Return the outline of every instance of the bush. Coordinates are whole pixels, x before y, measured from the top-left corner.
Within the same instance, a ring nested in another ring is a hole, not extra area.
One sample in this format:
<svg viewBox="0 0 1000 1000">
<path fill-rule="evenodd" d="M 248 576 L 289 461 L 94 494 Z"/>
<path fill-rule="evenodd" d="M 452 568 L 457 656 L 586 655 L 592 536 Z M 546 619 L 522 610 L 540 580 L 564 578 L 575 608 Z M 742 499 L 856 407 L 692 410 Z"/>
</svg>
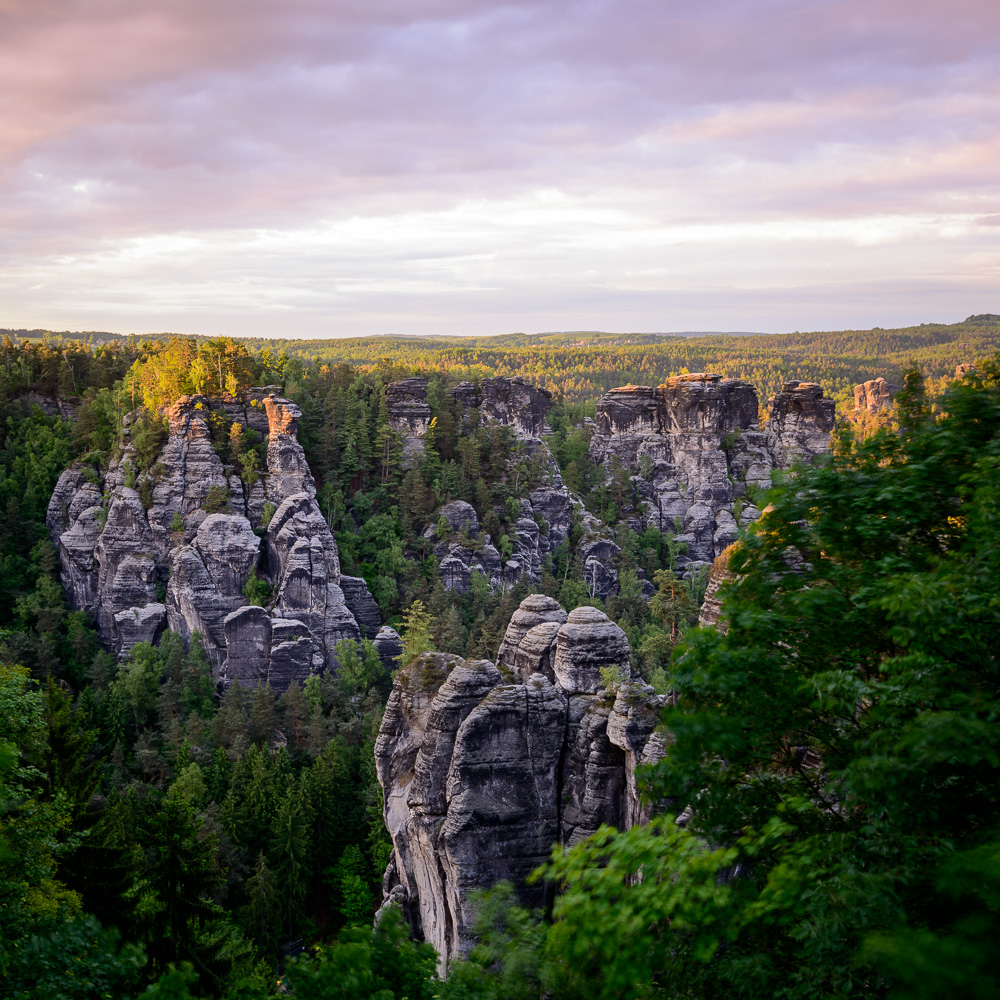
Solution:
<svg viewBox="0 0 1000 1000">
<path fill-rule="evenodd" d="M 154 502 L 152 481 L 148 477 L 144 477 L 138 483 L 137 491 L 144 509 L 148 510 L 153 506 Z"/>
<path fill-rule="evenodd" d="M 130 438 L 134 448 L 134 455 L 141 470 L 149 469 L 153 465 L 168 437 L 167 420 L 150 415 L 147 411 L 143 410 L 133 422 L 131 426 Z"/>
<path fill-rule="evenodd" d="M 261 513 L 260 526 L 265 529 L 268 527 L 273 516 L 277 509 L 276 505 L 269 501 L 264 502 Z"/>
<path fill-rule="evenodd" d="M 207 492 L 205 500 L 202 505 L 202 509 L 209 513 L 222 513 L 228 510 L 230 498 L 230 493 L 228 487 L 224 486 L 212 485 Z"/>
<path fill-rule="evenodd" d="M 243 592 L 248 604 L 255 606 L 263 606 L 272 593 L 272 586 L 264 580 L 260 580 L 254 568 L 243 587 Z"/>
</svg>

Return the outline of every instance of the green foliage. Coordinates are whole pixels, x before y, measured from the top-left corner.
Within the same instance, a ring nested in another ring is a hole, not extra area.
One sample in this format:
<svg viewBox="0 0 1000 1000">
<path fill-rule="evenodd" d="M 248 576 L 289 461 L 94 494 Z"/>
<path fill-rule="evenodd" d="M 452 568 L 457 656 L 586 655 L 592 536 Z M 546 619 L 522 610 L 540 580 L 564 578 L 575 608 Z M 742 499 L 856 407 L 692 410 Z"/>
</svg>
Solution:
<svg viewBox="0 0 1000 1000">
<path fill-rule="evenodd" d="M 404 648 L 401 658 L 401 665 L 406 665 L 418 656 L 432 648 L 431 640 L 432 622 L 430 614 L 421 600 L 416 599 L 403 615 L 401 636 Z"/>
<path fill-rule="evenodd" d="M 271 520 L 277 508 L 271 501 L 265 501 L 262 507 L 260 526 L 265 529 L 269 526 Z"/>
<path fill-rule="evenodd" d="M 207 490 L 206 497 L 202 505 L 202 509 L 209 513 L 223 513 L 229 511 L 230 493 L 227 486 L 213 485 Z"/>
<path fill-rule="evenodd" d="M 150 414 L 143 410 L 137 415 L 130 428 L 130 439 L 134 449 L 134 454 L 140 470 L 150 469 L 158 457 L 167 439 L 167 425 L 165 419 Z"/>
<path fill-rule="evenodd" d="M 256 569 L 252 569 L 242 589 L 243 593 L 248 605 L 259 606 L 265 605 L 272 592 L 272 586 L 266 581 L 261 579 L 257 576 Z"/>
<path fill-rule="evenodd" d="M 346 1000 L 430 1000 L 435 994 L 434 970 L 436 955 L 428 944 L 413 943 L 397 909 L 390 907 L 377 929 L 354 925 L 344 929 L 334 943 L 321 949 L 315 957 L 299 959 L 290 965 L 287 976 L 289 986 L 299 1000 L 325 1000 L 333 996 Z"/>
<path fill-rule="evenodd" d="M 7 974 L 6 984 L 7 994 L 13 1000 L 49 1000 L 65 998 L 75 1000 L 104 1000 L 109 997 L 125 997 L 131 995 L 144 963 L 143 950 L 135 944 L 121 943 L 121 935 L 116 928 L 103 928 L 93 916 L 80 916 L 72 919 L 56 921 L 49 929 L 33 934 L 19 946 Z"/>
<path fill-rule="evenodd" d="M 175 512 L 172 518 L 170 526 L 170 531 L 174 533 L 179 533 L 185 531 L 185 526 L 184 521 L 179 512 Z"/>
<path fill-rule="evenodd" d="M 544 875 L 561 888 L 536 962 L 551 997 L 648 996 L 653 984 L 663 995 L 840 997 L 992 995 L 996 988 L 997 881 L 1000 769 L 998 678 L 1000 614 L 994 581 L 1000 577 L 1000 365 L 988 364 L 979 381 L 952 386 L 935 417 L 916 391 L 901 401 L 904 438 L 885 432 L 853 444 L 847 436 L 827 463 L 793 473 L 772 493 L 772 508 L 731 557 L 736 576 L 725 602 L 729 632 L 689 630 L 668 678 L 679 698 L 664 718 L 674 740 L 649 781 L 652 797 L 691 806 L 683 830 L 668 816 L 621 834 L 608 830 L 555 856 Z"/>
<path fill-rule="evenodd" d="M 629 678 L 629 674 L 628 669 L 618 665 L 609 665 L 600 667 L 601 685 L 602 689 L 609 693 L 615 693 Z"/>
</svg>

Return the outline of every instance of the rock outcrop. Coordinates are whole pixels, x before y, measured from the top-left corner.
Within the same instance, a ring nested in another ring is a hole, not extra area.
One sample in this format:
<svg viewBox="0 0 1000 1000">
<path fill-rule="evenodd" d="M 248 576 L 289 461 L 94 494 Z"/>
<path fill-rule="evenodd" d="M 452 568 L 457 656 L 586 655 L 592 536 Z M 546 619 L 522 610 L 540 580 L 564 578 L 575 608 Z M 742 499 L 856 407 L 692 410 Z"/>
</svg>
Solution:
<svg viewBox="0 0 1000 1000">
<path fill-rule="evenodd" d="M 834 417 L 834 401 L 824 398 L 820 385 L 790 381 L 770 402 L 770 418 L 764 431 L 758 424 L 758 399 L 752 384 L 711 373 L 676 375 L 657 388 L 630 385 L 610 390 L 598 403 L 590 456 L 611 475 L 625 474 L 638 501 L 631 526 L 640 531 L 651 524 L 672 535 L 686 547 L 676 562 L 684 572 L 706 566 L 736 538 L 739 529 L 760 515 L 752 500 L 757 491 L 770 485 L 771 471 L 800 459 L 809 459 L 828 448 Z M 595 558 L 595 571 L 608 562 L 606 557 Z"/>
<path fill-rule="evenodd" d="M 539 583 L 546 558 L 568 538 L 576 519 L 582 529 L 577 548 L 585 579 L 593 596 L 605 597 L 614 592 L 618 582 L 616 565 L 619 548 L 609 534 L 608 528 L 587 511 L 578 497 L 565 487 L 550 451 L 542 441 L 532 441 L 546 470 L 547 485 L 533 490 L 519 500 L 520 512 L 509 533 L 513 548 L 505 561 L 488 532 L 482 531 L 474 507 L 463 501 L 454 501 L 439 508 L 434 519 L 424 530 L 424 537 L 436 540 L 435 551 L 445 588 L 468 592 L 473 572 L 482 574 L 491 589 L 513 585 L 523 576 L 533 583 Z"/>
<path fill-rule="evenodd" d="M 118 457 L 101 474 L 78 465 L 62 474 L 49 504 L 47 525 L 60 554 L 63 582 L 72 608 L 93 611 L 101 640 L 122 657 L 138 641 L 155 641 L 166 626 L 188 639 L 199 632 L 220 683 L 269 683 L 278 690 L 321 669 L 336 669 L 335 646 L 343 638 L 376 637 L 380 626 L 377 607 L 361 578 L 341 578 L 336 542 L 316 503 L 314 482 L 296 436 L 299 408 L 270 389 L 252 389 L 233 397 L 183 396 L 165 410 L 168 438 L 150 470 L 137 470 L 127 428 Z M 209 420 L 213 409 L 227 420 L 267 435 L 266 468 L 253 482 L 245 482 L 224 466 L 213 445 Z"/>
<path fill-rule="evenodd" d="M 461 382 L 449 392 L 461 402 L 466 412 L 477 410 L 481 420 L 492 420 L 506 426 L 511 426 L 521 438 L 540 438 L 545 428 L 546 415 L 551 405 L 551 392 L 526 383 L 522 378 L 495 377 L 484 379 L 476 385 L 470 382 Z"/>
<path fill-rule="evenodd" d="M 890 384 L 882 376 L 873 380 L 869 380 L 854 387 L 855 410 L 873 413 L 880 409 L 891 407 L 894 396 L 902 387 Z"/>
<path fill-rule="evenodd" d="M 424 451 L 424 437 L 431 423 L 431 410 L 427 400 L 427 381 L 423 378 L 409 378 L 389 384 L 387 388 L 387 407 L 390 427 L 400 435 L 403 444 L 402 457 L 404 465 L 412 465 Z"/>
<path fill-rule="evenodd" d="M 720 620 L 721 612 L 721 601 L 720 588 L 734 577 L 729 569 L 729 561 L 736 544 L 727 547 L 714 561 L 709 574 L 705 595 L 699 614 L 698 623 L 699 627 L 713 627 L 724 633 L 728 629 L 724 620 Z"/>
<path fill-rule="evenodd" d="M 766 440 L 776 468 L 785 468 L 797 461 L 807 461 L 828 450 L 830 445 L 830 436 L 835 423 L 835 402 L 825 397 L 819 384 L 792 380 L 785 383 L 782 390 L 769 400 L 770 415 L 766 430 Z"/>
<path fill-rule="evenodd" d="M 548 858 L 553 843 L 573 844 L 607 822 L 620 827 L 643 821 L 648 813 L 636 790 L 635 768 L 663 756 L 663 734 L 658 731 L 658 712 L 663 700 L 640 682 L 629 682 L 629 648 L 624 633 L 601 612 L 585 606 L 567 614 L 557 603 L 541 595 L 531 595 L 514 614 L 495 664 L 436 653 L 423 654 L 398 672 L 375 747 L 377 773 L 384 792 L 384 818 L 395 847 L 383 885 L 386 902 L 402 906 L 413 928 L 438 949 L 443 965 L 469 949 L 470 896 L 504 878 L 513 881 L 526 905 L 543 905 L 545 886 L 525 884 L 526 875 Z M 616 694 L 601 687 L 601 667 L 614 667 L 621 682 Z"/>
</svg>

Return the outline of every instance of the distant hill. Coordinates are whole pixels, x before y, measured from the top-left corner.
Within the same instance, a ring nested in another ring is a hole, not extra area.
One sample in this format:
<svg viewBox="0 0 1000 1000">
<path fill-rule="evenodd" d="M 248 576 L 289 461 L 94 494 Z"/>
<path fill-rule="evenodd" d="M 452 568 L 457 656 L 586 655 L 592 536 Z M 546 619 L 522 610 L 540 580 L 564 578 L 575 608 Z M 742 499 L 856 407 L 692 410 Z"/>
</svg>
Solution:
<svg viewBox="0 0 1000 1000">
<path fill-rule="evenodd" d="M 880 376 L 897 383 L 908 366 L 918 365 L 931 380 L 950 377 L 958 365 L 1000 350 L 1000 315 L 978 313 L 957 324 L 934 323 L 904 328 L 762 334 L 758 333 L 613 333 L 598 331 L 573 331 L 470 337 L 435 337 L 390 335 L 336 339 L 245 338 L 244 342 L 250 350 L 330 365 L 349 365 L 364 371 L 378 367 L 395 372 L 448 369 L 472 380 L 493 375 L 518 376 L 574 401 L 595 400 L 611 387 L 627 383 L 657 385 L 670 375 L 685 371 L 714 371 L 753 382 L 764 399 L 778 390 L 786 379 L 816 381 L 843 406 L 853 406 L 853 385 Z M 118 336 L 109 333 L 0 330 L 15 339 L 47 340 L 58 343 L 78 340 L 92 346 L 110 342 L 137 349 L 175 335 L 165 334 Z"/>
</svg>

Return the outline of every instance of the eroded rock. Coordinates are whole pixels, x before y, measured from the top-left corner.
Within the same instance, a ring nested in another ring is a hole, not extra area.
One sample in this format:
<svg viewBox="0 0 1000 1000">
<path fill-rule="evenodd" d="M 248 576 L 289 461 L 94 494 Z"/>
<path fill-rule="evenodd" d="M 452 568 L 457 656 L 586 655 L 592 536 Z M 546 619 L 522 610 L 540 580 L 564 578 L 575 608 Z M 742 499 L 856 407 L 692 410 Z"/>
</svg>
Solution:
<svg viewBox="0 0 1000 1000">
<path fill-rule="evenodd" d="M 538 907 L 545 902 L 545 885 L 526 885 L 526 875 L 548 858 L 553 843 L 574 843 L 606 823 L 625 826 L 644 814 L 635 783 L 635 767 L 656 759 L 655 717 L 659 704 L 648 685 L 631 684 L 628 696 L 600 690 L 600 666 L 616 663 L 628 671 L 628 646 L 623 633 L 596 608 L 579 608 L 568 614 L 552 599 L 533 594 L 518 608 L 502 643 L 504 670 L 520 683 L 502 683 L 501 671 L 489 661 L 467 661 L 441 654 L 425 654 L 397 674 L 376 745 L 376 768 L 384 793 L 385 821 L 395 847 L 383 884 L 385 905 L 400 905 L 414 928 L 440 952 L 443 973 L 449 961 L 468 950 L 471 894 L 504 879 L 512 880 L 524 904 Z M 529 669 L 536 662 L 543 666 L 554 657 L 562 660 L 551 676 Z"/>
<path fill-rule="evenodd" d="M 629 385 L 610 390 L 599 402 L 589 454 L 611 475 L 629 474 L 630 487 L 637 500 L 630 526 L 639 532 L 652 524 L 686 546 L 676 559 L 682 574 L 711 562 L 732 540 L 758 509 L 746 500 L 770 485 L 772 470 L 802 459 L 808 460 L 828 448 L 835 406 L 815 383 L 788 382 L 771 401 L 770 419 L 764 431 L 758 425 L 758 399 L 751 384 L 710 372 L 674 376 L 657 388 Z M 611 562 L 606 553 L 596 553 L 588 565 L 597 593 L 603 593 L 602 568 Z"/>
<path fill-rule="evenodd" d="M 112 457 L 103 478 L 93 469 L 77 466 L 63 472 L 50 501 L 46 524 L 60 551 L 62 579 L 71 607 L 94 611 L 100 641 L 123 656 L 135 642 L 158 636 L 165 615 L 168 626 L 188 640 L 199 632 L 219 682 L 269 682 L 277 691 L 319 669 L 338 669 L 333 650 L 340 638 L 360 639 L 362 631 L 343 594 L 336 543 L 314 499 L 315 488 L 296 434 L 299 408 L 268 386 L 221 398 L 182 396 L 163 411 L 169 436 L 150 470 L 135 468 L 135 452 L 128 440 L 129 417 L 118 458 Z M 224 412 L 226 419 L 268 435 L 267 467 L 254 483 L 246 483 L 223 465 L 213 446 L 208 422 L 213 409 Z M 378 610 L 362 580 L 350 580 L 351 596 L 367 635 L 379 633 Z M 274 639 L 251 656 L 257 638 L 240 647 L 236 634 L 251 621 Z M 264 546 L 257 531 L 266 502 L 275 507 Z M 257 599 L 266 601 L 265 608 L 249 608 L 244 589 L 255 574 Z M 296 621 L 300 635 L 284 638 L 278 621 Z M 231 664 L 227 662 L 230 641 L 239 647 Z M 274 627 L 260 625 L 261 615 L 271 620 Z M 239 613 L 227 629 L 227 616 Z"/>
<path fill-rule="evenodd" d="M 903 387 L 890 384 L 881 376 L 873 380 L 869 380 L 854 387 L 855 410 L 873 413 L 879 410 L 891 406 L 894 396 Z"/>
</svg>

